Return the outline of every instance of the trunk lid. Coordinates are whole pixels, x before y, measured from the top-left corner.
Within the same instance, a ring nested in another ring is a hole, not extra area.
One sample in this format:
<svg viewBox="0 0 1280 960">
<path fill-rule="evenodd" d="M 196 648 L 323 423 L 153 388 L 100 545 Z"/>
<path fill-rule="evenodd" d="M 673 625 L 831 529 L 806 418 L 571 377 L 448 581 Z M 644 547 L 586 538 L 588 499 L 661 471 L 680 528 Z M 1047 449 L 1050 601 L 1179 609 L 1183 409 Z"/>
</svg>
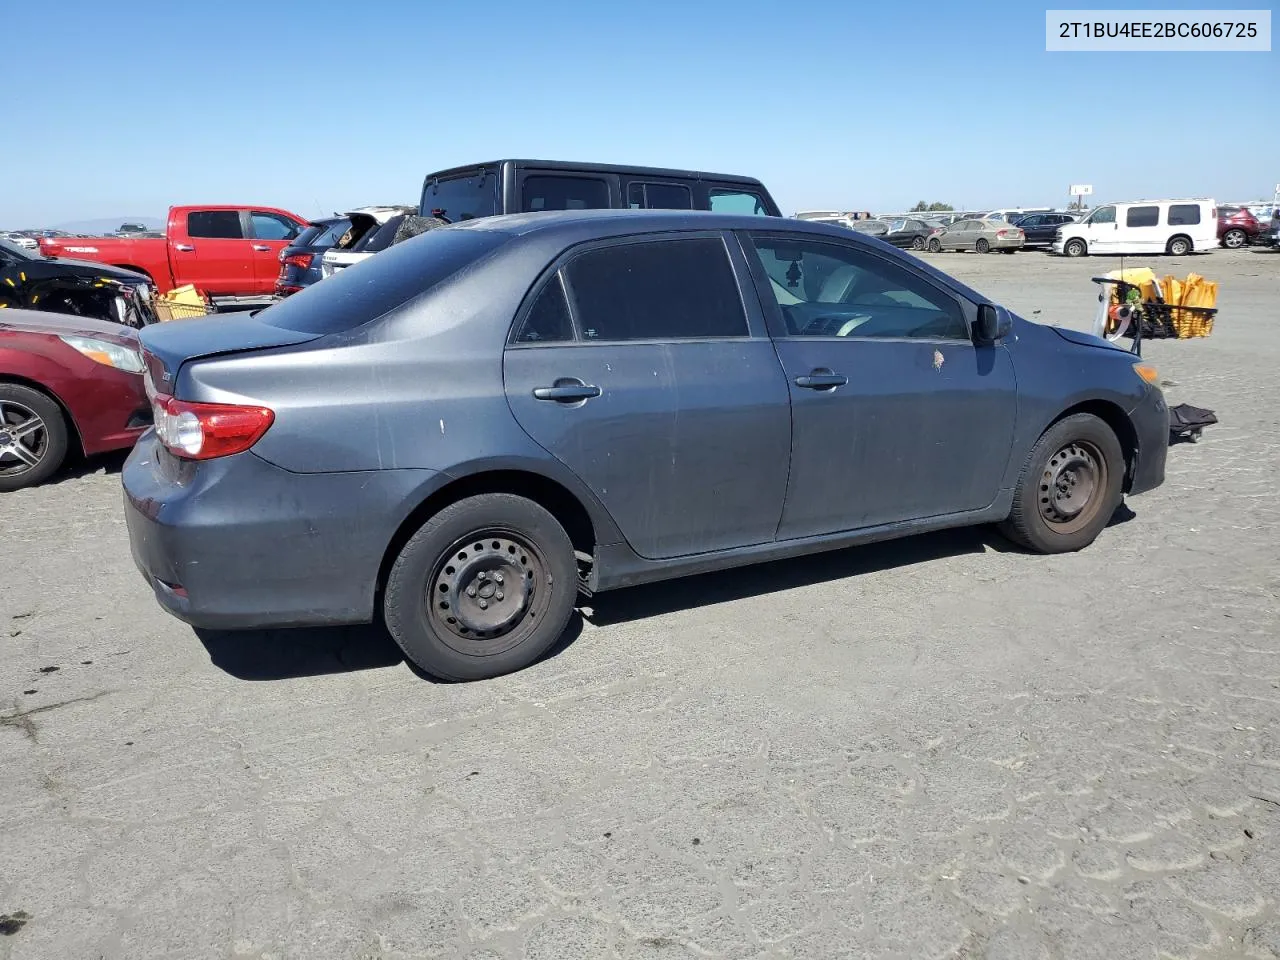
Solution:
<svg viewBox="0 0 1280 960">
<path fill-rule="evenodd" d="M 292 330 L 269 325 L 244 312 L 165 322 L 146 326 L 139 334 L 147 369 L 148 389 L 160 394 L 171 394 L 180 369 L 187 362 L 198 359 L 301 344 L 320 338 L 323 334 Z"/>
</svg>

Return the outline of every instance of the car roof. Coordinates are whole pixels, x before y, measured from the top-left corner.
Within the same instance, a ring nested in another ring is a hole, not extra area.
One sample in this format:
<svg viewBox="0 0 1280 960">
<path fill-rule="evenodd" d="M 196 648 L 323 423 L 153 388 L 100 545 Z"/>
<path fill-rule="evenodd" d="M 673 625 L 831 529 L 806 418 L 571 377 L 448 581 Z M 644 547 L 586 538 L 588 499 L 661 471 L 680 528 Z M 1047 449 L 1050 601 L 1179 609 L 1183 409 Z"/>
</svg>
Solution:
<svg viewBox="0 0 1280 960">
<path fill-rule="evenodd" d="M 817 221 L 756 215 L 719 213 L 706 211 L 602 208 L 585 210 L 529 212 L 484 217 L 461 221 L 452 225 L 450 229 L 468 229 L 498 232 L 519 236 L 548 232 L 581 232 L 584 227 L 596 235 L 619 235 L 666 231 L 763 229 L 821 233 L 846 237 L 849 230 Z"/>
<path fill-rule="evenodd" d="M 712 179 L 760 186 L 759 179 L 738 175 L 679 169 L 584 162 L 542 160 L 532 159 L 504 158 L 490 161 L 471 163 L 430 173 L 425 177 L 428 181 L 438 178 L 443 178 L 475 171 L 482 168 L 495 168 L 507 163 L 543 169 L 653 176 L 665 176 L 679 178 Z"/>
</svg>

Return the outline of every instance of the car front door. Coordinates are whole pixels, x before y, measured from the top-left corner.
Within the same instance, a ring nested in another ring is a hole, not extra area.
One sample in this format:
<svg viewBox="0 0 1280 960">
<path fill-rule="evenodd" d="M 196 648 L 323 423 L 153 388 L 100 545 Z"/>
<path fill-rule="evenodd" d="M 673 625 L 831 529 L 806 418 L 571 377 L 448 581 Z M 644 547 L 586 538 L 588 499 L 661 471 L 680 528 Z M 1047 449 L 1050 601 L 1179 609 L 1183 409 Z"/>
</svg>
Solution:
<svg viewBox="0 0 1280 960">
<path fill-rule="evenodd" d="M 741 234 L 792 394 L 791 474 L 778 539 L 788 539 L 983 510 L 997 497 L 1009 457 L 1017 407 L 1015 372 L 1004 344 L 975 345 L 969 334 L 977 309 L 907 261 L 846 243 L 792 233 L 754 232 Z"/>
<path fill-rule="evenodd" d="M 1091 252 L 1105 253 L 1116 248 L 1117 240 L 1116 208 L 1113 204 L 1095 209 L 1088 219 L 1086 226 L 1086 240 Z"/>
<path fill-rule="evenodd" d="M 504 358 L 505 389 L 514 416 L 532 438 L 575 473 L 605 506 L 632 548 L 643 558 L 660 559 L 769 542 L 775 537 L 786 492 L 792 416 L 787 383 L 766 328 L 741 250 L 717 232 L 702 232 L 605 243 L 567 254 L 541 282 L 517 319 Z"/>
<path fill-rule="evenodd" d="M 254 294 L 269 294 L 273 292 L 280 268 L 279 256 L 281 252 L 299 232 L 299 225 L 285 216 L 272 212 L 255 210 L 246 213 L 254 261 Z"/>
</svg>

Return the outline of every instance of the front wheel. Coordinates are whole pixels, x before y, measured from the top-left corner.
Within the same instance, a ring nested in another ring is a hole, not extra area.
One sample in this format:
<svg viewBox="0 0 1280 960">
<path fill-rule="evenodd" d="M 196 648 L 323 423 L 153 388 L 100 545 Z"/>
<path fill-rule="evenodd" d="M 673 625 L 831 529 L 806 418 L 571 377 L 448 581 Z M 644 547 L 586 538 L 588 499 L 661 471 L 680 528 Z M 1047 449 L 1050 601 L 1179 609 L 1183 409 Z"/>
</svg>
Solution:
<svg viewBox="0 0 1280 960">
<path fill-rule="evenodd" d="M 450 504 L 426 522 L 408 541 L 393 564 L 384 594 L 383 615 L 386 626 L 406 656 L 428 674 L 446 680 L 478 680 L 512 672 L 532 664 L 558 640 L 568 623 L 577 594 L 577 567 L 572 544 L 561 524 L 544 507 L 524 498 L 507 494 L 483 494 Z"/>
<path fill-rule="evenodd" d="M 1014 542 L 1041 554 L 1077 551 L 1092 543 L 1109 521 L 1121 502 L 1125 462 L 1122 448 L 1110 426 L 1092 414 L 1074 414 L 1049 427 L 1029 454 L 1016 488 L 1010 517 L 1000 525 L 1001 532 Z"/>
<path fill-rule="evenodd" d="M 938 239 L 934 238 L 929 240 L 928 245 L 928 250 L 933 253 L 939 253 L 943 250 L 941 243 Z"/>
<path fill-rule="evenodd" d="M 1076 258 L 1085 256 L 1087 253 L 1087 245 L 1082 239 L 1072 239 L 1065 244 L 1063 253 L 1068 257 Z"/>
<path fill-rule="evenodd" d="M 26 386 L 0 382 L 0 492 L 9 492 L 40 483 L 52 475 L 65 460 L 69 444 L 67 426 L 58 404 L 45 394 Z"/>
<path fill-rule="evenodd" d="M 990 243 L 984 238 L 980 238 L 976 241 L 975 248 L 977 253 L 982 254 L 988 253 L 990 249 Z"/>
<path fill-rule="evenodd" d="M 1226 232 L 1222 238 L 1222 242 L 1225 247 L 1232 249 L 1236 249 L 1247 245 L 1248 237 L 1244 230 L 1238 229 L 1231 229 Z"/>
</svg>

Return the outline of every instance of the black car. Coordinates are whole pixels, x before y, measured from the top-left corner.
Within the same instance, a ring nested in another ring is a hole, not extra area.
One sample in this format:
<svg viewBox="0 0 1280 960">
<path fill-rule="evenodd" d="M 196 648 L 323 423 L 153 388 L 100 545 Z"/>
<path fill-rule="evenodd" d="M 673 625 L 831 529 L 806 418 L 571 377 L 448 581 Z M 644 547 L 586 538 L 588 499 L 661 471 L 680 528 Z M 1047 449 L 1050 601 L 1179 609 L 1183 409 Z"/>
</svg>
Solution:
<svg viewBox="0 0 1280 960">
<path fill-rule="evenodd" d="M 151 303 L 152 288 L 146 275 L 100 263 L 43 256 L 38 251 L 28 250 L 0 239 L 0 308 L 22 308 L 89 317 L 139 327 L 155 321 Z"/>
<path fill-rule="evenodd" d="M 284 297 L 297 292 L 322 278 L 321 259 L 326 251 L 335 245 L 351 226 L 351 220 L 343 215 L 311 222 L 280 254 L 280 272 L 275 285 L 275 296 Z"/>
<path fill-rule="evenodd" d="M 1030 214 L 1013 220 L 1011 224 L 1022 229 L 1025 235 L 1024 248 L 1035 246 L 1047 247 L 1052 244 L 1058 229 L 1063 225 L 1076 222 L 1076 218 L 1070 214 L 1049 212 Z"/>
<path fill-rule="evenodd" d="M 929 236 L 935 228 L 918 219 L 907 219 L 890 221 L 886 232 L 879 238 L 896 247 L 918 250 L 925 249 Z"/>
</svg>

